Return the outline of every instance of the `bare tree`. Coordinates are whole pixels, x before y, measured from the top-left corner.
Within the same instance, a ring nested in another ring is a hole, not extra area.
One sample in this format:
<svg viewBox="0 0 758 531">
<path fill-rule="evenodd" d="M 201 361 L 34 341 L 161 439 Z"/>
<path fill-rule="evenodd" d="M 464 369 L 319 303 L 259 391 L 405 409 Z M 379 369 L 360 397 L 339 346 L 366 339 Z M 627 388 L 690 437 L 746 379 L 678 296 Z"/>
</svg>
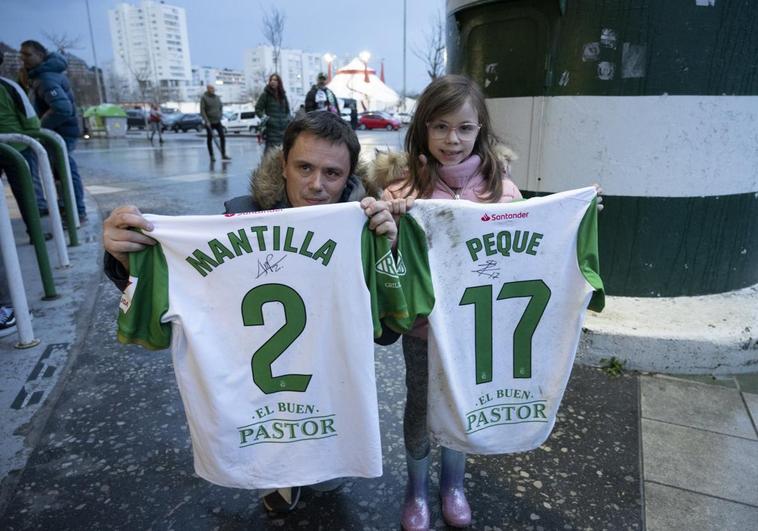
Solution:
<svg viewBox="0 0 758 531">
<path fill-rule="evenodd" d="M 263 25 L 263 34 L 265 39 L 273 48 L 274 71 L 279 72 L 280 55 L 286 17 L 282 11 L 275 7 L 271 7 L 265 13 L 262 21 Z"/>
<path fill-rule="evenodd" d="M 148 100 L 148 92 L 152 92 L 151 100 L 160 103 L 156 93 L 160 89 L 151 82 L 152 74 L 148 64 L 141 67 L 135 67 L 122 55 L 122 59 L 130 73 L 132 78 L 137 82 L 140 103 L 143 104 Z M 147 113 L 143 113 L 144 127 L 147 136 L 149 139 L 148 118 Z"/>
<path fill-rule="evenodd" d="M 106 101 L 111 101 L 115 103 L 121 103 L 127 100 L 127 95 L 124 90 L 125 80 L 116 73 L 112 65 L 112 62 L 106 64 L 104 80 L 105 84 L 106 97 Z"/>
<path fill-rule="evenodd" d="M 425 35 L 425 42 L 423 46 L 414 46 L 412 51 L 424 64 L 427 69 L 427 73 L 432 80 L 443 75 L 445 71 L 446 54 L 445 37 L 445 24 L 441 12 L 438 11 L 436 16 L 430 23 L 430 32 Z"/>
<path fill-rule="evenodd" d="M 80 36 L 69 36 L 66 32 L 60 33 L 44 31 L 43 34 L 47 40 L 53 44 L 58 52 L 65 54 L 73 50 L 79 50 L 84 49 Z"/>
</svg>

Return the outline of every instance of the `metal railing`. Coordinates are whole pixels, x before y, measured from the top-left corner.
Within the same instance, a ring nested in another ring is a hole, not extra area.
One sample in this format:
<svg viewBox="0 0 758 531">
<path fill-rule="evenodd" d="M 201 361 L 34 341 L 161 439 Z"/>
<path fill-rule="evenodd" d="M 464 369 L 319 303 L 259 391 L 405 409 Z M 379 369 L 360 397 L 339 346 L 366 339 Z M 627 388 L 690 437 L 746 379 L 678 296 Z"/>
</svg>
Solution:
<svg viewBox="0 0 758 531">
<path fill-rule="evenodd" d="M 48 159 L 47 153 L 41 144 L 36 140 L 28 136 L 20 134 L 0 134 L 0 143 L 5 143 L 12 142 L 24 144 L 30 147 L 34 152 L 37 159 L 40 176 L 44 192 L 47 200 L 53 238 L 61 267 L 67 267 L 70 265 L 61 220 L 60 213 L 57 207 L 58 203 L 56 189 L 51 168 Z M 61 176 L 64 181 L 66 176 Z"/>
<path fill-rule="evenodd" d="M 12 303 L 16 318 L 16 323 L 19 339 L 16 348 L 30 348 L 36 346 L 41 341 L 34 337 L 30 314 L 19 263 L 10 219 L 10 215 L 5 198 L 5 194 L 0 190 L 0 248 L 5 266 Z M 14 149 L 7 146 L 0 145 L 0 149 Z M 31 177 L 29 177 L 29 188 L 33 191 L 31 183 Z M 37 225 L 39 225 L 39 217 L 37 213 Z"/>
<path fill-rule="evenodd" d="M 63 183 L 61 189 L 69 237 L 69 242 L 70 246 L 79 246 L 77 233 L 76 229 L 80 227 L 80 222 L 77 213 L 74 190 L 69 161 L 67 147 L 63 138 L 57 133 L 48 129 L 42 129 L 37 132 L 30 133 L 29 136 L 39 141 L 43 145 L 50 155 L 52 160 L 53 168 Z"/>
</svg>

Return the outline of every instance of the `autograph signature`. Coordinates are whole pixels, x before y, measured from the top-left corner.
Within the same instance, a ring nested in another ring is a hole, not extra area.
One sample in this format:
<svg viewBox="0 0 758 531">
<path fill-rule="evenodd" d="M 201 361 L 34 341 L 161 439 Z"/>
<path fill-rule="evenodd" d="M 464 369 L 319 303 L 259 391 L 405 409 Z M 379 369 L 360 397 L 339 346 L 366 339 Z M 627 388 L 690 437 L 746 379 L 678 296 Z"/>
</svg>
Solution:
<svg viewBox="0 0 758 531">
<path fill-rule="evenodd" d="M 487 260 L 486 262 L 477 264 L 479 268 L 472 271 L 479 274 L 480 276 L 484 275 L 491 279 L 499 278 L 499 270 L 497 267 L 497 262 L 494 260 Z"/>
<path fill-rule="evenodd" d="M 286 255 L 283 256 L 278 260 L 272 263 L 272 259 L 274 258 L 274 254 L 267 254 L 265 262 L 261 263 L 258 259 L 258 273 L 256 277 L 259 278 L 263 275 L 265 275 L 283 270 L 283 266 L 278 265 L 286 258 Z"/>
</svg>

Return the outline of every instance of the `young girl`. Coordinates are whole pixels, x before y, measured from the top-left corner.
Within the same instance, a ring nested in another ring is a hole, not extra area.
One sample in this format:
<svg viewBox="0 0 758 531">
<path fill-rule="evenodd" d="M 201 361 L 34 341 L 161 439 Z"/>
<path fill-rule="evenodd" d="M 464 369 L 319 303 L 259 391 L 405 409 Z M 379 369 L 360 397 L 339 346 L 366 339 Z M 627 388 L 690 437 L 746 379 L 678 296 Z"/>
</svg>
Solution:
<svg viewBox="0 0 758 531">
<path fill-rule="evenodd" d="M 509 177 L 509 163 L 513 154 L 498 142 L 491 132 L 490 121 L 483 94 L 474 82 L 463 76 L 447 75 L 432 82 L 423 92 L 417 102 L 416 110 L 405 139 L 406 157 L 395 155 L 379 156 L 375 164 L 376 179 L 386 183 L 383 199 L 420 198 L 463 199 L 479 202 L 506 202 L 523 197 Z M 401 519 L 402 527 L 407 531 L 429 528 L 430 520 L 428 501 L 428 474 L 430 443 L 427 431 L 427 321 L 419 319 L 402 340 L 406 369 L 407 398 L 404 416 L 404 437 L 407 456 L 408 481 Z M 466 455 L 442 446 L 441 461 L 440 491 L 444 521 L 452 527 L 465 527 L 471 523 L 471 511 L 465 496 L 463 485 Z"/>
</svg>

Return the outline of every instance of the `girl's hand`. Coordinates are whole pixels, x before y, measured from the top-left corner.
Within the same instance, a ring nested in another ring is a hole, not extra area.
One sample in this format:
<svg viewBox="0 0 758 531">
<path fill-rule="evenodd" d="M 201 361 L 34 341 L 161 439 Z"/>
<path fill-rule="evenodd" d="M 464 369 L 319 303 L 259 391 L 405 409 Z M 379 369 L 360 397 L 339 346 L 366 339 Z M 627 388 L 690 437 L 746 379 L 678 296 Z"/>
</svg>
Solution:
<svg viewBox="0 0 758 531">
<path fill-rule="evenodd" d="M 408 197 L 410 198 L 398 198 L 387 201 L 389 210 L 393 217 L 397 224 L 399 217 L 403 215 L 413 207 L 414 203 L 414 198 Z"/>
<path fill-rule="evenodd" d="M 597 211 L 599 212 L 603 210 L 604 206 L 602 203 L 603 199 L 602 195 L 604 192 L 602 188 L 598 183 L 594 183 L 593 186 L 595 187 L 597 195 L 597 202 L 596 200 Z"/>
<path fill-rule="evenodd" d="M 397 225 L 393 217 L 390 204 L 398 200 L 386 201 L 379 201 L 372 197 L 366 197 L 360 203 L 369 219 L 369 228 L 374 231 L 377 235 L 385 235 L 393 243 L 397 236 Z"/>
</svg>

